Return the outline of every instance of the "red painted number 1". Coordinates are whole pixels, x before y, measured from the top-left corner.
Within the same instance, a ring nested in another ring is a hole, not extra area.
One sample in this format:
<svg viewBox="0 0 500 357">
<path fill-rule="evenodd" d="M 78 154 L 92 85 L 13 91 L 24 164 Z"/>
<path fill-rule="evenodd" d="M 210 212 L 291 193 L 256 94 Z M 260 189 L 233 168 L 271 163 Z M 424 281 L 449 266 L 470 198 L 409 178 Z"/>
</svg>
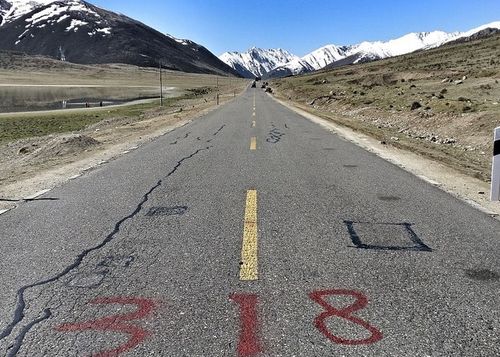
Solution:
<svg viewBox="0 0 500 357">
<path fill-rule="evenodd" d="M 253 294 L 230 294 L 230 299 L 239 304 L 240 316 L 240 336 L 238 346 L 238 357 L 248 357 L 257 355 L 258 353 L 262 351 L 258 335 L 257 305 L 258 301 L 258 296 Z"/>
<path fill-rule="evenodd" d="M 309 297 L 323 307 L 326 310 L 316 317 L 314 322 L 317 329 L 329 339 L 337 344 L 352 345 L 361 345 L 374 343 L 382 339 L 382 333 L 376 328 L 372 326 L 367 322 L 351 314 L 366 307 L 368 303 L 368 299 L 362 293 L 351 290 L 337 289 L 335 290 L 331 290 L 315 291 L 309 294 Z M 339 317 L 349 321 L 362 327 L 370 332 L 371 336 L 365 339 L 347 339 L 339 337 L 330 332 L 325 324 L 325 320 L 330 317 Z M 335 308 L 325 301 L 325 296 L 344 295 L 355 297 L 356 300 L 353 305 L 340 309 Z"/>
</svg>

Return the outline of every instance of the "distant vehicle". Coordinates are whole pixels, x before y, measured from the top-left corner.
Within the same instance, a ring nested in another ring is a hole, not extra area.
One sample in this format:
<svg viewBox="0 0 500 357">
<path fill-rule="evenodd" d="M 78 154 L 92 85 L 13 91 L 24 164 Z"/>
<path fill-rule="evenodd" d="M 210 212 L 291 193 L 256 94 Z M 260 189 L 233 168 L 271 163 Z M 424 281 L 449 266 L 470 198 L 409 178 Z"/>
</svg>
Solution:
<svg viewBox="0 0 500 357">
<path fill-rule="evenodd" d="M 256 88 L 256 83 L 257 82 L 253 81 L 251 86 L 252 88 Z"/>
</svg>

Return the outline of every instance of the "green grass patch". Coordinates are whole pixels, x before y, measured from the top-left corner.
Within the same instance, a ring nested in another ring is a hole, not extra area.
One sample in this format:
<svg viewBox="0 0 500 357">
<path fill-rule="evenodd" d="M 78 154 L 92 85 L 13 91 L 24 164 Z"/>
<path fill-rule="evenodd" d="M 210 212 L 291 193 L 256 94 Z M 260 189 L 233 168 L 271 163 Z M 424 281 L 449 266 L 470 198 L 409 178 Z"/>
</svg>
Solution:
<svg viewBox="0 0 500 357">
<path fill-rule="evenodd" d="M 79 131 L 91 125 L 107 119 L 116 118 L 135 118 L 139 119 L 142 115 L 149 113 L 161 114 L 172 110 L 172 105 L 179 100 L 189 96 L 180 96 L 182 97 L 164 99 L 164 107 L 159 108 L 159 100 L 143 103 L 123 106 L 94 109 L 86 109 L 71 111 L 55 111 L 48 113 L 34 113 L 20 115 L 15 113 L 11 116 L 0 116 L 0 143 L 3 143 L 20 139 L 47 135 L 51 134 L 71 132 Z"/>
</svg>

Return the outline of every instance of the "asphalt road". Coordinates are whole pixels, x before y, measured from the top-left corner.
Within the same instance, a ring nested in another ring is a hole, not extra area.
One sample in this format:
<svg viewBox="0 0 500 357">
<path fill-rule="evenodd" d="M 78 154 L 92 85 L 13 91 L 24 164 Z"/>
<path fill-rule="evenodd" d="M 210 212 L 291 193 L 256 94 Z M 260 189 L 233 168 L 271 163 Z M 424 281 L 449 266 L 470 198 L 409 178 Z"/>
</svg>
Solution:
<svg viewBox="0 0 500 357">
<path fill-rule="evenodd" d="M 234 101 L 201 118 L 0 216 L 0 299 L 0 355 L 13 356 L 407 356 L 500 356 L 500 222 L 395 166 L 321 128 L 273 101 L 260 89 L 251 89 Z"/>
</svg>

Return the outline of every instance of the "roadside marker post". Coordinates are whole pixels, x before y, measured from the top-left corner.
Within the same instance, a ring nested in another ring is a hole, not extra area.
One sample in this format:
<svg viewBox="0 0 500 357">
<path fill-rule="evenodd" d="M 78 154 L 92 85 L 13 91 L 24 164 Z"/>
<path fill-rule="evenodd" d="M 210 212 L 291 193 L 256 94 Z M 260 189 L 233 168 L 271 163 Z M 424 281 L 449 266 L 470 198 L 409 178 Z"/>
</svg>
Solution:
<svg viewBox="0 0 500 357">
<path fill-rule="evenodd" d="M 492 165 L 491 186 L 491 190 L 490 201 L 500 201 L 500 127 L 497 127 L 494 132 L 493 158 Z"/>
</svg>

